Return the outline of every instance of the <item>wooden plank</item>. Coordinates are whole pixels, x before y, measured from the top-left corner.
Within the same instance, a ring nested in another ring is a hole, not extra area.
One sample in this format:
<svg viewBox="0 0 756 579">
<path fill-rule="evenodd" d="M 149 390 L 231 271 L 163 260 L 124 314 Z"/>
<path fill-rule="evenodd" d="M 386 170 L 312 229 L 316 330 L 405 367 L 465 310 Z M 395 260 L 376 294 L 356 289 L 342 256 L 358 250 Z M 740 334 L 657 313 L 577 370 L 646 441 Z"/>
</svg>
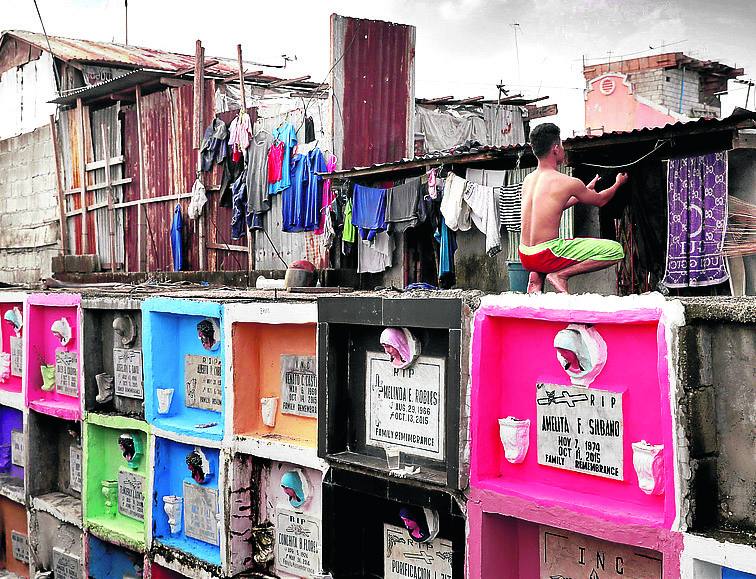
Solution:
<svg viewBox="0 0 756 579">
<path fill-rule="evenodd" d="M 195 71 L 193 88 L 194 106 L 194 129 L 193 144 L 197 157 L 197 179 L 202 179 L 201 164 L 201 155 L 200 150 L 204 120 L 203 118 L 204 98 L 204 48 L 198 38 L 195 48 Z M 206 237 L 206 228 L 207 210 L 200 213 L 198 221 L 199 245 L 198 249 L 199 259 L 199 271 L 206 271 L 207 242 Z"/>
<path fill-rule="evenodd" d="M 160 84 L 166 86 L 172 87 L 174 88 L 178 88 L 192 84 L 192 81 L 188 80 L 162 77 L 160 80 Z"/>
<path fill-rule="evenodd" d="M 146 195 L 146 181 L 144 155 L 144 141 L 142 125 L 142 96 L 141 87 L 137 86 L 135 91 L 136 103 L 136 112 L 139 179 L 139 194 L 140 200 L 144 199 Z M 146 251 L 146 208 L 140 205 L 137 212 L 137 234 L 138 256 L 138 272 L 148 271 L 148 263 Z"/>
<path fill-rule="evenodd" d="M 79 153 L 81 196 L 81 234 L 82 254 L 89 254 L 88 224 L 87 205 L 86 193 L 87 189 L 86 178 L 86 167 L 85 130 L 83 104 L 81 97 L 76 99 L 79 129 Z"/>
<path fill-rule="evenodd" d="M 539 107 L 532 105 L 526 105 L 527 113 L 527 118 L 530 120 L 551 116 L 558 115 L 558 108 L 557 104 L 551 104 Z"/>
<path fill-rule="evenodd" d="M 117 179 L 112 181 L 111 184 L 112 187 L 129 184 L 132 182 L 132 178 L 128 177 Z M 91 192 L 99 190 L 106 188 L 106 183 L 98 183 L 87 187 L 87 191 Z M 81 188 L 75 188 L 64 191 L 65 196 L 73 195 L 81 193 Z"/>
<path fill-rule="evenodd" d="M 237 54 L 241 96 L 241 109 L 240 113 L 248 111 L 247 110 L 244 81 L 244 73 L 241 43 L 237 47 Z M 248 256 L 248 271 L 252 271 L 254 268 L 254 239 L 255 237 L 253 232 L 247 229 L 246 234 L 247 242 L 246 249 Z"/>
<path fill-rule="evenodd" d="M 109 141 L 110 131 L 110 127 L 103 124 L 101 127 L 102 148 L 104 157 L 103 162 L 105 178 L 105 186 L 107 197 L 108 221 L 108 228 L 110 255 L 110 265 L 111 273 L 115 273 L 116 269 L 116 257 L 115 253 L 116 249 L 115 236 L 115 220 L 113 204 L 113 190 L 111 184 L 110 162 L 105 163 L 105 159 L 110 159 L 110 146 Z"/>
<path fill-rule="evenodd" d="M 125 208 L 159 202 L 164 202 L 189 198 L 191 197 L 191 193 L 182 193 L 180 194 L 176 194 L 157 197 L 117 203 L 113 203 L 113 208 L 117 210 Z M 108 207 L 107 202 L 99 202 L 89 206 L 88 210 L 92 211 Z M 80 208 L 66 213 L 68 217 L 79 215 L 81 212 Z M 112 186 L 116 186 L 116 181 L 112 181 Z"/>
<path fill-rule="evenodd" d="M 86 164 L 86 170 L 91 171 L 105 167 L 105 163 L 104 160 L 100 160 L 92 162 Z M 118 155 L 120 156 L 111 157 L 110 161 L 110 165 L 117 165 L 122 164 L 126 161 L 123 155 Z"/>
<path fill-rule="evenodd" d="M 54 152 L 56 176 L 56 184 L 58 197 L 60 228 L 61 250 L 61 255 L 66 255 L 68 242 L 67 221 L 65 207 L 65 195 L 62 184 L 60 154 L 54 115 L 50 115 L 49 119 L 49 123 Z"/>
<path fill-rule="evenodd" d="M 311 76 L 309 75 L 303 76 L 291 79 L 283 79 L 269 83 L 268 86 L 270 88 L 274 88 L 274 87 L 290 85 L 294 83 L 310 80 Z"/>
<path fill-rule="evenodd" d="M 248 253 L 248 248 L 244 246 L 233 245 L 221 244 L 210 242 L 208 242 L 207 247 L 213 250 L 232 251 L 244 253 Z"/>
</svg>

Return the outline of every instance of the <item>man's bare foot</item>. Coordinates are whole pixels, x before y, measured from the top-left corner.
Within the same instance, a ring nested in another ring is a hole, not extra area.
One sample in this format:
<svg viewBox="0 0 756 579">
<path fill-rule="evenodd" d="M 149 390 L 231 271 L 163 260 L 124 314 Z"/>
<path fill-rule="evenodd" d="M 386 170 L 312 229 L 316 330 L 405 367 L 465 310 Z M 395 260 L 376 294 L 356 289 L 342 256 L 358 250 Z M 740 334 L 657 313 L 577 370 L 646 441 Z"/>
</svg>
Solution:
<svg viewBox="0 0 756 579">
<path fill-rule="evenodd" d="M 546 280 L 555 288 L 557 292 L 562 293 L 569 293 L 567 279 L 569 278 L 559 276 L 557 273 L 551 273 L 546 276 Z"/>
<path fill-rule="evenodd" d="M 544 278 L 543 274 L 535 272 L 530 272 L 527 290 L 527 293 L 541 293 L 543 290 L 543 286 Z"/>
</svg>

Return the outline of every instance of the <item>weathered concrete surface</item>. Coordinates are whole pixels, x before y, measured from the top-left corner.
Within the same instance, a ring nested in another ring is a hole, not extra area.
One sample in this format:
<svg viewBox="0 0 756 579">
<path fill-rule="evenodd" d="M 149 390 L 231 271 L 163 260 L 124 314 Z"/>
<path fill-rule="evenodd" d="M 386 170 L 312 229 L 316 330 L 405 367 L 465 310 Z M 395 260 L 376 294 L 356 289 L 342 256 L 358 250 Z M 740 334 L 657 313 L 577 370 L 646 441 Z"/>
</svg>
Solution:
<svg viewBox="0 0 756 579">
<path fill-rule="evenodd" d="M 52 256 L 57 255 L 60 246 L 59 219 L 53 147 L 49 127 L 45 126 L 28 133 L 0 141 L 0 282 L 26 284 L 37 283 L 41 277 L 50 275 Z"/>
<path fill-rule="evenodd" d="M 53 548 L 58 548 L 69 554 L 78 557 L 82 560 L 82 531 L 71 525 L 59 521 L 48 513 L 31 510 L 29 518 L 29 542 L 32 555 L 32 576 L 35 571 L 52 570 Z"/>
<path fill-rule="evenodd" d="M 685 300 L 687 325 L 680 331 L 680 349 L 679 372 L 683 389 L 681 403 L 682 424 L 689 453 L 691 472 L 686 500 L 690 501 L 691 513 L 687 523 L 692 530 L 713 533 L 726 531 L 738 536 L 739 540 L 756 544 L 756 407 L 753 388 L 756 381 L 756 299 L 723 300 L 717 299 Z"/>
</svg>

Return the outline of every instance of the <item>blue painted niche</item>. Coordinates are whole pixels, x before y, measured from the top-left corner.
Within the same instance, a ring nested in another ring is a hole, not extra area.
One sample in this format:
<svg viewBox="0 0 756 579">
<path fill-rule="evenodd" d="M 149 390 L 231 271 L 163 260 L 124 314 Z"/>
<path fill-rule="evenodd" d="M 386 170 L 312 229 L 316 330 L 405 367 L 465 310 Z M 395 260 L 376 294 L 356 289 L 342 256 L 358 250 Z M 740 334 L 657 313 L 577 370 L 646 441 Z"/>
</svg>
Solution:
<svg viewBox="0 0 756 579">
<path fill-rule="evenodd" d="M 722 570 L 722 579 L 756 579 L 756 575 L 723 567 Z"/>
<path fill-rule="evenodd" d="M 172 535 L 164 507 L 163 496 L 177 496 L 184 497 L 184 482 L 194 486 L 218 490 L 219 462 L 219 449 L 199 447 L 207 459 L 212 475 L 205 484 L 198 484 L 192 477 L 186 463 L 186 458 L 196 447 L 156 436 L 155 441 L 154 487 L 152 512 L 153 516 L 153 539 L 164 545 L 181 551 L 214 565 L 221 565 L 220 547 L 186 535 L 186 522 L 183 510 L 180 530 Z"/>
<path fill-rule="evenodd" d="M 145 419 L 156 427 L 169 431 L 214 440 L 222 440 L 224 430 L 225 396 L 222 392 L 221 412 L 186 405 L 185 360 L 186 355 L 205 356 L 220 359 L 221 391 L 225 386 L 225 367 L 222 307 L 219 303 L 166 298 L 149 298 L 142 303 L 145 401 Z M 208 317 L 216 323 L 220 333 L 220 344 L 215 350 L 209 351 L 204 348 L 198 337 L 197 324 Z M 169 413 L 163 415 L 158 412 L 158 389 L 174 389 Z"/>
<path fill-rule="evenodd" d="M 144 559 L 143 555 L 121 548 L 103 541 L 90 534 L 88 538 L 88 565 L 87 576 L 96 579 L 121 579 L 127 577 L 142 577 L 142 572 L 144 565 Z"/>
</svg>

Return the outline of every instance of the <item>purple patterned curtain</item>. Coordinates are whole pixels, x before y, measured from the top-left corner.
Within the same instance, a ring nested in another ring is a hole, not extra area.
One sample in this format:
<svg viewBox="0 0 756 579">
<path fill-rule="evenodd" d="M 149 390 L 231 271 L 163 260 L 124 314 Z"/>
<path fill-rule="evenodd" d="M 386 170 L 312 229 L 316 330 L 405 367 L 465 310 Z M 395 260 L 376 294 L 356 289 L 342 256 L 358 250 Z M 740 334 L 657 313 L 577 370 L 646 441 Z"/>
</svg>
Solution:
<svg viewBox="0 0 756 579">
<path fill-rule="evenodd" d="M 668 229 L 667 262 L 664 284 L 671 288 L 708 286 L 725 282 L 729 277 L 722 252 L 727 216 L 727 151 L 694 157 L 669 160 L 667 179 L 668 195 Z"/>
</svg>

